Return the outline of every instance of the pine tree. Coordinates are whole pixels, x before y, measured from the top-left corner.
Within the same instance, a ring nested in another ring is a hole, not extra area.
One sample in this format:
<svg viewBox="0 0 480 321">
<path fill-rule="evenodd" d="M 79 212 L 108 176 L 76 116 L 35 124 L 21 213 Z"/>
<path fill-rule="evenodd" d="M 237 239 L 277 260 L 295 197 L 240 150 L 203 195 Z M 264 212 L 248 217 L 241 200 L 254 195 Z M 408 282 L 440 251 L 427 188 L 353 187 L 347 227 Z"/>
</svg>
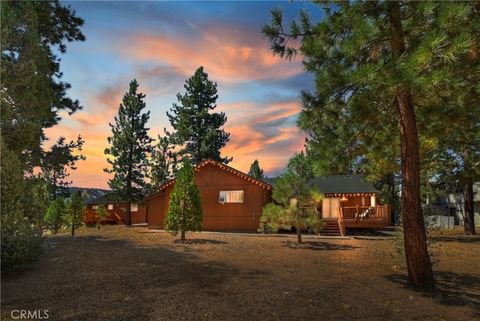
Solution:
<svg viewBox="0 0 480 321">
<path fill-rule="evenodd" d="M 72 114 L 81 108 L 79 102 L 68 97 L 66 92 L 70 87 L 69 83 L 61 81 L 60 59 L 55 52 L 66 53 L 66 42 L 77 41 L 84 41 L 85 37 L 80 30 L 83 22 L 70 7 L 64 6 L 58 1 L 30 1 L 8 2 L 1 1 L 1 8 L 1 92 L 2 98 L 0 102 L 2 132 L 7 147 L 16 154 L 22 163 L 31 167 L 37 165 L 41 157 L 41 143 L 45 140 L 44 129 L 51 127 L 58 123 L 61 119 L 60 115 L 62 111 Z"/>
<path fill-rule="evenodd" d="M 71 183 L 71 181 L 65 181 L 69 174 L 68 170 L 75 170 L 77 161 L 87 159 L 81 153 L 84 141 L 80 135 L 79 135 L 76 141 L 71 141 L 67 144 L 64 137 L 60 137 L 55 144 L 51 147 L 49 151 L 43 152 L 41 163 L 42 176 L 48 183 L 50 197 L 51 201 L 57 197 L 68 197 L 69 195 L 68 187 Z"/>
<path fill-rule="evenodd" d="M 15 270 L 21 267 L 26 263 L 34 259 L 40 254 L 42 238 L 41 230 L 35 228 L 32 224 L 33 221 L 24 215 L 24 205 L 33 200 L 25 202 L 24 195 L 28 187 L 24 179 L 22 163 L 18 158 L 16 154 L 8 149 L 0 135 L 0 175 L 1 179 L 0 184 L 0 195 L 1 252 L 1 267 L 2 271 L 10 271 Z"/>
<path fill-rule="evenodd" d="M 145 95 L 137 92 L 139 85 L 135 79 L 130 82 L 129 91 L 124 95 L 122 103 L 120 105 L 118 114 L 115 118 L 115 124 L 110 124 L 112 131 L 112 136 L 107 138 L 111 147 L 105 149 L 108 163 L 112 166 L 110 169 L 104 169 L 105 172 L 114 174 L 113 178 L 109 180 L 109 187 L 116 192 L 120 199 L 128 202 L 127 211 L 127 226 L 131 226 L 131 211 L 130 207 L 132 202 L 138 202 L 142 200 L 145 194 L 147 185 L 145 179 L 148 173 L 148 163 L 147 154 L 150 152 L 152 139 L 148 135 L 149 128 L 146 127 L 150 112 L 142 112 L 146 105 L 144 101 Z"/>
<path fill-rule="evenodd" d="M 1 186 L 0 190 L 1 196 L 1 200 L 0 204 L 1 208 L 1 214 L 5 215 L 9 213 L 21 213 L 23 209 L 22 203 L 23 199 L 23 194 L 26 188 L 24 179 L 23 178 L 23 173 L 21 163 L 14 153 L 7 148 L 2 138 L 0 138 L 1 154 L 0 153 L 1 161 L 0 163 L 1 167 Z"/>
<path fill-rule="evenodd" d="M 217 84 L 208 79 L 208 74 L 204 72 L 203 67 L 199 67 L 193 76 L 188 79 L 184 85 L 185 91 L 183 95 L 178 92 L 177 97 L 179 104 L 174 104 L 171 110 L 167 113 L 170 123 L 174 130 L 173 132 L 169 134 L 171 142 L 182 147 L 178 153 L 181 157 L 185 156 L 189 157 L 194 165 L 199 164 L 202 160 L 211 159 L 227 164 L 233 158 L 225 157 L 221 157 L 220 150 L 229 140 L 229 134 L 225 130 L 220 128 L 226 123 L 227 118 L 223 112 L 219 113 L 210 113 L 216 108 L 217 92 Z"/>
<path fill-rule="evenodd" d="M 66 220 L 69 224 L 71 228 L 71 235 L 74 236 L 76 228 L 81 225 L 83 212 L 85 208 L 84 204 L 84 200 L 82 196 L 80 191 L 76 191 L 68 202 L 66 206 Z"/>
<path fill-rule="evenodd" d="M 422 162 L 428 169 L 430 174 L 427 178 L 429 186 L 433 191 L 434 195 L 449 193 L 464 192 L 464 233 L 468 235 L 476 234 L 474 218 L 474 202 L 473 185 L 480 180 L 480 89 L 478 85 L 480 81 L 480 50 L 471 50 L 460 59 L 461 64 L 456 66 L 456 69 L 461 76 L 461 85 L 446 89 L 442 95 L 434 95 L 428 92 L 424 94 L 442 117 L 438 120 L 432 119 L 429 113 L 421 116 L 420 120 L 427 143 L 423 144 L 432 147 L 422 156 Z M 475 35 L 477 49 L 480 45 L 480 24 L 473 24 L 474 29 L 470 32 Z M 477 10 L 476 16 L 471 19 L 480 19 L 480 11 Z"/>
<path fill-rule="evenodd" d="M 108 213 L 104 205 L 102 204 L 101 203 L 95 211 L 96 214 L 98 218 L 97 221 L 97 229 L 100 230 L 102 220 L 103 220 L 107 217 Z"/>
<path fill-rule="evenodd" d="M 63 198 L 57 198 L 51 202 L 49 206 L 45 215 L 45 223 L 47 227 L 53 234 L 57 234 L 60 229 L 65 222 L 65 218 L 66 210 L 65 202 Z"/>
<path fill-rule="evenodd" d="M 0 122 L 2 146 L 2 205 L 8 206 L 12 204 L 8 199 L 17 202 L 19 196 L 22 200 L 20 208 L 6 212 L 2 206 L 2 269 L 14 270 L 37 256 L 40 250 L 43 221 L 48 202 L 44 179 L 32 174 L 35 167 L 40 166 L 43 153 L 42 144 L 45 140 L 44 130 L 55 125 L 62 119 L 61 114 L 65 112 L 70 115 L 82 108 L 79 102 L 68 97 L 67 90 L 71 87 L 68 83 L 61 81 L 60 59 L 56 53 L 64 54 L 66 50 L 66 42 L 82 41 L 86 39 L 79 29 L 84 23 L 69 6 L 64 6 L 58 1 L 32 1 L 8 2 L 2 1 L 0 5 L 1 38 L 0 89 Z M 25 188 L 20 196 L 4 195 L 3 189 L 7 183 L 20 177 L 13 189 Z M 5 174 L 3 166 L 4 155 L 12 158 L 14 154 L 21 174 L 7 166 L 6 171 L 10 174 Z"/>
<path fill-rule="evenodd" d="M 450 193 L 463 192 L 464 196 L 464 234 L 469 235 L 475 235 L 476 233 L 474 218 L 474 198 L 473 187 L 474 183 L 480 181 L 480 103 L 465 106 L 464 119 L 451 124 L 449 129 L 442 135 L 438 142 L 437 148 L 432 154 L 430 161 L 433 168 L 432 172 L 434 189 L 441 194 Z M 479 95 L 475 95 L 479 100 Z"/>
<path fill-rule="evenodd" d="M 176 154 L 173 150 L 169 140 L 167 136 L 162 136 L 158 135 L 158 142 L 152 150 L 150 162 L 150 186 L 152 192 L 156 192 L 160 186 L 167 182 L 170 179 L 172 179 L 176 170 Z"/>
<path fill-rule="evenodd" d="M 321 229 L 323 223 L 320 219 L 316 208 L 322 197 L 309 185 L 309 181 L 313 176 L 311 164 L 303 152 L 291 158 L 287 167 L 287 171 L 275 180 L 272 197 L 276 204 L 272 203 L 268 204 L 264 207 L 261 219 L 260 230 L 264 230 L 267 227 L 276 232 L 280 228 L 289 228 L 293 225 L 296 230 L 298 243 L 302 243 L 302 230 L 311 228 L 317 231 Z"/>
<path fill-rule="evenodd" d="M 259 163 L 257 159 L 255 159 L 255 160 L 251 165 L 248 174 L 249 175 L 257 179 L 261 179 L 260 180 L 265 178 L 264 173 L 264 171 L 260 168 Z"/>
<path fill-rule="evenodd" d="M 200 192 L 194 181 L 195 173 L 190 161 L 188 158 L 184 158 L 181 163 L 181 167 L 178 171 L 174 188 L 171 193 L 168 211 L 165 220 L 165 229 L 169 231 L 174 235 L 181 233 L 181 240 L 185 241 L 185 233 L 188 231 L 200 231 L 202 226 L 202 220 L 203 216 Z"/>
<path fill-rule="evenodd" d="M 441 109 L 436 110 L 430 100 L 431 96 L 443 96 L 462 85 L 462 77 L 458 71 L 462 57 L 479 45 L 472 27 L 479 19 L 473 3 L 413 2 L 401 3 L 397 1 L 377 2 L 328 2 L 321 3 L 326 13 L 323 21 L 313 24 L 307 12 L 301 11 L 299 21 L 292 21 L 289 33 L 283 27 L 281 10 L 272 11 L 272 24 L 264 27 L 263 32 L 269 38 L 273 52 L 289 58 L 298 53 L 302 54 L 305 68 L 315 75 L 315 94 L 305 93 L 302 115 L 309 112 L 310 122 L 302 127 L 313 132 L 314 127 L 326 123 L 315 124 L 316 120 L 337 115 L 344 121 L 341 125 L 346 125 L 349 118 L 353 135 L 342 135 L 339 144 L 357 144 L 356 135 L 361 127 L 368 129 L 374 134 L 377 128 L 385 138 L 399 138 L 402 180 L 402 210 L 405 239 L 405 249 L 409 284 L 415 288 L 429 290 L 434 288 L 433 274 L 427 249 L 425 230 L 421 206 L 420 179 L 420 145 L 417 118 L 429 113 L 431 124 L 441 123 L 442 114 Z M 395 120 L 398 129 L 390 131 L 392 121 L 387 121 L 385 130 L 380 122 L 368 121 L 372 115 L 375 120 L 378 116 Z M 301 44 L 299 49 L 290 46 L 292 39 L 299 39 Z M 377 148 L 375 138 L 371 143 Z M 311 151 L 316 146 L 307 146 Z M 346 133 L 349 129 L 342 126 Z"/>
<path fill-rule="evenodd" d="M 26 187 L 23 194 L 23 214 L 27 220 L 33 224 L 40 235 L 43 233 L 44 223 L 44 216 L 51 201 L 49 190 L 49 185 L 41 174 L 36 175 L 32 175 L 24 179 Z"/>
</svg>

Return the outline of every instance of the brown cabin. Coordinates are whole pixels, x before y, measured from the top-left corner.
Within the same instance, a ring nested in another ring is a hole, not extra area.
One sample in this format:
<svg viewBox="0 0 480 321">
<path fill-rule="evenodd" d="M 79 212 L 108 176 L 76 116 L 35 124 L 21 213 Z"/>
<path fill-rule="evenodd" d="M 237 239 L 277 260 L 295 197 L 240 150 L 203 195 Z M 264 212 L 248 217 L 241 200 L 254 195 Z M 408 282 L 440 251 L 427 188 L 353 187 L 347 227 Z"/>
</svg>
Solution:
<svg viewBox="0 0 480 321">
<path fill-rule="evenodd" d="M 203 214 L 203 230 L 212 231 L 256 231 L 259 226 L 260 217 L 264 206 L 271 201 L 271 185 L 265 182 L 254 178 L 227 165 L 211 160 L 204 160 L 195 169 L 195 182 L 200 191 L 201 195 Z M 159 192 L 147 198 L 148 227 L 154 229 L 163 229 L 165 216 L 168 210 L 170 196 L 176 180 L 172 180 L 160 187 Z"/>
<path fill-rule="evenodd" d="M 103 218 L 100 224 L 126 224 L 127 218 L 127 209 L 128 203 L 123 201 L 119 201 L 115 194 L 116 193 L 109 193 L 91 200 L 86 200 L 86 207 L 84 213 L 84 223 L 88 225 L 97 223 L 99 218 L 95 211 L 101 206 L 105 207 L 107 211 L 107 217 Z M 146 209 L 146 205 L 131 203 L 131 214 L 132 224 L 144 224 L 147 222 Z"/>
<path fill-rule="evenodd" d="M 324 177 L 314 178 L 311 183 L 318 190 L 324 194 L 320 211 L 322 218 L 326 224 L 324 234 L 334 234 L 338 231 L 341 235 L 345 235 L 347 229 L 353 229 L 372 228 L 379 229 L 387 227 L 391 224 L 391 206 L 387 204 L 382 205 L 378 203 L 378 191 L 369 183 L 363 180 L 361 176 L 351 175 L 336 175 Z"/>
<path fill-rule="evenodd" d="M 319 177 L 313 178 L 310 182 L 311 187 L 315 188 L 324 195 L 321 204 L 318 208 L 321 218 L 326 223 L 321 235 L 346 235 L 348 229 L 357 229 L 370 228 L 379 229 L 387 227 L 391 224 L 391 206 L 387 204 L 383 205 L 378 204 L 378 191 L 369 183 L 363 180 L 361 176 L 351 175 L 332 175 L 334 176 Z M 273 187 L 275 183 L 275 178 L 266 179 Z"/>
</svg>

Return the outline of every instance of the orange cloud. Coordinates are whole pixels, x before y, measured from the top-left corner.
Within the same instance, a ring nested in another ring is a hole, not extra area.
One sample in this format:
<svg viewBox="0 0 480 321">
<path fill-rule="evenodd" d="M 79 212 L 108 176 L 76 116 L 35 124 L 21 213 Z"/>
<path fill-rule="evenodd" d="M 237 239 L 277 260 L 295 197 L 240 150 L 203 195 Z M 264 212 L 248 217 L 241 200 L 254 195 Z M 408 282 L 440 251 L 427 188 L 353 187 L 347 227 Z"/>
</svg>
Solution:
<svg viewBox="0 0 480 321">
<path fill-rule="evenodd" d="M 259 160 L 262 168 L 271 175 L 284 168 L 289 159 L 294 153 L 302 150 L 304 145 L 305 135 L 293 124 L 276 125 L 272 126 L 274 133 L 268 133 L 260 129 L 264 124 L 274 123 L 296 115 L 300 110 L 299 102 L 293 100 L 279 103 L 274 103 L 267 105 L 258 105 L 251 103 L 241 104 L 237 103 L 224 105 L 220 105 L 219 109 L 227 113 L 234 111 L 237 113 L 235 118 L 230 120 L 226 123 L 225 130 L 230 133 L 230 141 L 222 150 L 222 155 L 233 156 L 232 166 L 243 171 L 248 171 L 251 164 L 255 159 Z"/>
<path fill-rule="evenodd" d="M 166 36 L 156 35 L 136 34 L 130 37 L 129 41 L 124 42 L 119 49 L 122 55 L 139 59 L 152 61 L 173 66 L 181 70 L 185 77 L 190 76 L 197 67 L 204 66 L 213 80 L 230 83 L 270 78 L 286 78 L 300 74 L 304 70 L 299 62 L 292 62 L 273 55 L 266 42 L 262 41 L 247 45 L 232 34 L 224 38 L 219 32 L 203 31 L 200 37 L 187 41 Z"/>
<path fill-rule="evenodd" d="M 294 116 L 299 112 L 300 108 L 298 101 L 293 100 L 284 102 L 261 105 L 250 103 L 223 104 L 218 107 L 218 111 L 222 111 L 231 116 L 225 126 L 225 130 L 230 133 L 230 141 L 222 150 L 222 155 L 233 156 L 232 166 L 247 173 L 251 164 L 255 159 L 259 160 L 262 168 L 271 175 L 275 174 L 286 165 L 290 156 L 303 149 L 304 136 L 295 125 L 291 123 L 270 126 L 269 124 Z M 69 126 L 70 120 L 47 130 L 46 135 L 51 139 L 45 144 L 45 148 L 54 143 L 59 136 L 63 136 L 69 139 L 75 139 L 80 132 L 86 143 L 82 152 L 88 159 L 78 162 L 77 170 L 70 172 L 70 178 L 75 186 L 109 188 L 107 183 L 112 174 L 103 173 L 103 168 L 109 167 L 103 150 L 108 146 L 107 137 L 111 134 L 105 118 L 113 119 L 114 110 L 108 110 L 103 114 L 96 114 L 81 112 L 75 114 L 71 119 L 81 124 L 85 123 L 85 127 Z M 164 133 L 160 128 L 152 128 L 150 133 L 155 139 L 157 133 Z M 109 103 L 99 98 L 95 98 L 103 104 Z M 262 128 L 266 125 L 267 129 Z"/>
</svg>

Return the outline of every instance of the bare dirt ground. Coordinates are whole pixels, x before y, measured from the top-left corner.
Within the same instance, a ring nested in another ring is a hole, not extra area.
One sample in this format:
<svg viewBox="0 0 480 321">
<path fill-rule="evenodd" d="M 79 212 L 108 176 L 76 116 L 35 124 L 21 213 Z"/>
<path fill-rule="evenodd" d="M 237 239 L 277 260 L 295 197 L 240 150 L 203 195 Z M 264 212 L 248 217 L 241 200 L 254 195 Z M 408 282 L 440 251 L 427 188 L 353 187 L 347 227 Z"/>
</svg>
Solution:
<svg viewBox="0 0 480 321">
<path fill-rule="evenodd" d="M 308 239 L 306 245 L 299 247 L 294 244 L 294 237 L 226 235 L 206 233 L 187 233 L 188 243 L 177 242 L 175 237 L 162 232 L 153 232 L 143 228 L 108 226 L 99 231 L 94 228 L 82 228 L 74 239 L 66 234 L 47 238 L 45 255 L 28 270 L 2 277 L 2 319 L 10 319 L 10 312 L 15 309 L 49 309 L 49 320 L 126 320 L 130 321 L 143 320 L 472 320 L 480 318 L 480 237 L 459 237 L 460 230 L 435 234 L 434 257 L 438 262 L 435 266 L 438 292 L 430 296 L 407 289 L 402 261 L 395 251 L 393 240 L 360 240 Z"/>
</svg>

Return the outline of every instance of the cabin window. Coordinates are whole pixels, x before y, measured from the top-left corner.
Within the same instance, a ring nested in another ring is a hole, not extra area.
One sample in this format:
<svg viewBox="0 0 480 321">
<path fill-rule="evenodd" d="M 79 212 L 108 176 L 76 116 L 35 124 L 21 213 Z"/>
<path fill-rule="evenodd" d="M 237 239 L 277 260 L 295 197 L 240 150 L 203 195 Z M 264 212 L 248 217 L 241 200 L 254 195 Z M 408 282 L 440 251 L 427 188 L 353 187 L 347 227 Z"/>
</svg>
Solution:
<svg viewBox="0 0 480 321">
<path fill-rule="evenodd" d="M 132 212 L 137 212 L 138 210 L 138 204 L 134 203 L 133 202 L 130 206 L 131 213 Z"/>
<path fill-rule="evenodd" d="M 108 204 L 108 210 L 113 210 L 113 206 L 114 208 L 113 204 Z"/>
<path fill-rule="evenodd" d="M 220 191 L 219 194 L 219 203 L 243 203 L 244 199 L 244 192 L 245 191 L 242 190 L 238 191 Z"/>
<path fill-rule="evenodd" d="M 93 205 L 92 208 L 93 210 L 97 210 L 98 209 L 98 205 Z"/>
</svg>

